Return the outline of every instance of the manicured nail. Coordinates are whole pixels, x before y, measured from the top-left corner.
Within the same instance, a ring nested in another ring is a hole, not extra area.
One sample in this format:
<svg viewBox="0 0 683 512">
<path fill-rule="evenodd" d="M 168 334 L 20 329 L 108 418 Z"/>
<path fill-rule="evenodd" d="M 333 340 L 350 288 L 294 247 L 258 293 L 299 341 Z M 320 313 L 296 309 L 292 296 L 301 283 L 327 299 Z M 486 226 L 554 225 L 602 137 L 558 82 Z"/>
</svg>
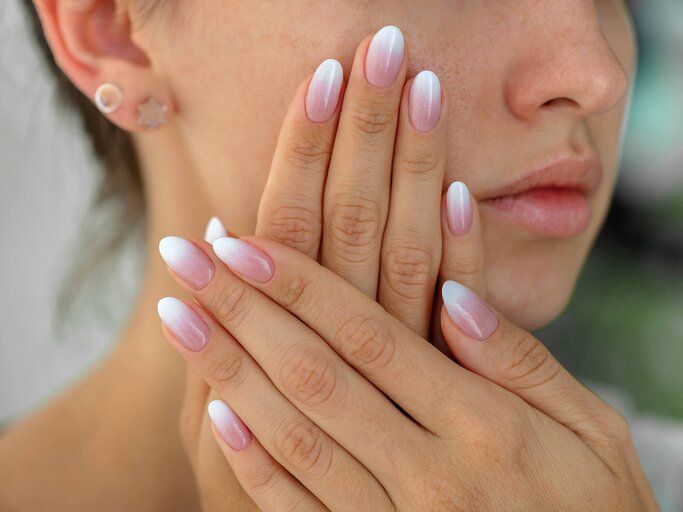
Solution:
<svg viewBox="0 0 683 512">
<path fill-rule="evenodd" d="M 208 343 L 210 335 L 209 328 L 199 315 L 190 307 L 182 301 L 172 297 L 165 297 L 158 302 L 157 309 L 159 316 L 164 324 L 173 334 L 184 347 L 193 352 L 198 352 L 204 349 Z"/>
<path fill-rule="evenodd" d="M 465 334 L 472 338 L 482 341 L 488 339 L 497 329 L 499 322 L 498 317 L 480 297 L 468 288 L 454 281 L 446 281 L 442 287 L 442 297 L 450 318 Z"/>
<path fill-rule="evenodd" d="M 173 236 L 169 236 L 162 239 L 159 244 L 159 250 L 162 257 L 170 268 L 186 283 L 194 289 L 199 290 L 205 287 L 212 279 L 214 272 L 214 265 L 210 258 L 200 249 L 191 242 L 185 239 Z"/>
<path fill-rule="evenodd" d="M 416 75 L 412 82 L 409 101 L 410 107 L 409 111 L 411 123 L 418 131 L 425 132 L 429 131 L 435 128 L 439 122 L 441 113 L 441 88 L 439 79 L 434 72 L 428 70 L 424 70 Z"/>
<path fill-rule="evenodd" d="M 403 61 L 404 53 L 404 38 L 400 29 L 395 26 L 386 26 L 376 33 L 370 43 L 367 54 L 365 64 L 365 72 L 367 80 L 373 85 L 377 87 L 386 87 L 392 84 L 396 80 Z"/>
<path fill-rule="evenodd" d="M 309 84 L 306 96 L 305 105 L 307 117 L 313 122 L 317 123 L 326 121 L 330 119 L 336 110 L 341 89 L 343 76 L 343 71 L 342 66 L 336 59 L 327 59 L 319 65 L 312 78 Z"/>
<path fill-rule="evenodd" d="M 213 248 L 215 253 L 219 258 L 233 269 L 250 279 L 260 282 L 266 282 L 273 276 L 274 264 L 271 258 L 261 250 L 250 244 L 237 238 L 229 237 L 217 239 L 213 244 Z"/>
<path fill-rule="evenodd" d="M 252 435 L 250 431 L 247 427 L 231 408 L 223 400 L 212 400 L 208 406 L 208 414 L 216 430 L 222 439 L 234 450 L 241 450 L 247 447 L 252 439 Z"/>
<path fill-rule="evenodd" d="M 457 181 L 451 184 L 447 192 L 446 202 L 448 223 L 450 232 L 456 236 L 462 236 L 470 232 L 472 224 L 473 216 L 470 192 L 467 186 L 463 182 Z"/>
<path fill-rule="evenodd" d="M 228 236 L 225 228 L 221 222 L 218 218 L 214 216 L 209 221 L 206 227 L 204 236 L 204 240 L 209 243 L 213 243 L 216 239 Z"/>
</svg>

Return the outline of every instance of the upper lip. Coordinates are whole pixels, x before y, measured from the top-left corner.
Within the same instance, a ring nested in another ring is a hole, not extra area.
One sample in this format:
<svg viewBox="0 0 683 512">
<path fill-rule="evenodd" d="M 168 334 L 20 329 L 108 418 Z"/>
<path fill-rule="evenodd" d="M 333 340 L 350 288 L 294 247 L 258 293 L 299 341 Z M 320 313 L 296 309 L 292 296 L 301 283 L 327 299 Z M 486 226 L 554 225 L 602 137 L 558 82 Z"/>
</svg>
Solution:
<svg viewBox="0 0 683 512">
<path fill-rule="evenodd" d="M 490 199 L 517 194 L 534 188 L 569 188 L 577 190 L 587 195 L 593 192 L 599 185 L 602 179 L 603 172 L 600 160 L 594 152 L 590 152 L 580 157 L 573 155 L 557 157 L 552 160 L 547 165 L 542 165 L 518 180 L 502 188 L 496 190 L 486 195 L 485 199 Z"/>
</svg>

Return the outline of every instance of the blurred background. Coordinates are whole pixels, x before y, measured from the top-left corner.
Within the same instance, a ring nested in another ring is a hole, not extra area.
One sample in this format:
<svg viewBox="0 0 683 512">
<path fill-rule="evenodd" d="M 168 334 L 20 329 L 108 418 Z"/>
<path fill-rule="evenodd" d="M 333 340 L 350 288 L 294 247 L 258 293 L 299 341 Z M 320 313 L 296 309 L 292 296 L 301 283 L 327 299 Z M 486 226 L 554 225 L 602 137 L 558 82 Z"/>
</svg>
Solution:
<svg viewBox="0 0 683 512">
<path fill-rule="evenodd" d="M 647 0 L 634 6 L 641 50 L 640 65 L 627 133 L 619 184 L 610 214 L 566 312 L 548 328 L 536 333 L 568 368 L 629 418 L 638 450 L 664 510 L 683 511 L 683 275 L 683 0 Z M 66 321 L 57 301 L 65 274 L 78 259 L 78 244 L 88 240 L 86 231 L 105 227 L 113 214 L 105 209 L 91 211 L 98 172 L 71 116 L 60 115 L 53 87 L 31 42 L 15 0 L 0 1 L 0 232 L 2 236 L 0 268 L 0 425 L 7 424 L 47 401 L 104 356 L 117 335 L 134 298 L 140 269 L 139 232 L 133 227 L 123 246 L 103 268 L 93 270 Z"/>
</svg>

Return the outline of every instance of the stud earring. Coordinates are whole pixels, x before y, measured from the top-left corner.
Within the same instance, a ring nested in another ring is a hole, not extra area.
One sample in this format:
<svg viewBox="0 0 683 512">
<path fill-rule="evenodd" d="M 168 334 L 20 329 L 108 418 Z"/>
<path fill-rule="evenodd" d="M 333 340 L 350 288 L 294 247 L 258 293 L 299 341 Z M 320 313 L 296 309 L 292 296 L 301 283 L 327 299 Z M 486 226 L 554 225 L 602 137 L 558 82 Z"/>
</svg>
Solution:
<svg viewBox="0 0 683 512">
<path fill-rule="evenodd" d="M 165 124 L 167 117 L 168 106 L 151 97 L 139 104 L 137 108 L 138 116 L 137 120 L 140 125 L 148 129 L 155 129 Z"/>
<path fill-rule="evenodd" d="M 97 87 L 95 94 L 95 104 L 100 111 L 106 114 L 110 114 L 119 109 L 123 102 L 123 92 L 118 86 L 112 83 L 103 83 Z"/>
</svg>

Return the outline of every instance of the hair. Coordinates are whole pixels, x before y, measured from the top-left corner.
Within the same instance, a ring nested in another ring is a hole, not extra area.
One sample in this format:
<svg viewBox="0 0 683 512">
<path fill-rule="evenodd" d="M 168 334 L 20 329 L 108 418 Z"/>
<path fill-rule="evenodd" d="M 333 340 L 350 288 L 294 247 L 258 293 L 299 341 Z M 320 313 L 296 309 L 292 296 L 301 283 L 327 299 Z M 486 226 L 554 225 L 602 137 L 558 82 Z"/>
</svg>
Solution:
<svg viewBox="0 0 683 512">
<path fill-rule="evenodd" d="M 57 65 L 45 38 L 40 20 L 31 0 L 20 0 L 26 12 L 32 33 L 45 63 L 53 78 L 60 106 L 69 114 L 76 116 L 88 141 L 93 154 L 100 165 L 102 172 L 97 188 L 82 226 L 83 240 L 87 240 L 87 250 L 77 250 L 60 284 L 56 304 L 58 328 L 62 327 L 89 276 L 102 268 L 112 255 L 116 254 L 132 233 L 131 227 L 141 227 L 145 218 L 145 197 L 140 167 L 131 135 L 111 122 L 107 117 L 102 115 L 93 103 L 79 91 Z M 107 228 L 101 230 L 103 223 Z"/>
</svg>

